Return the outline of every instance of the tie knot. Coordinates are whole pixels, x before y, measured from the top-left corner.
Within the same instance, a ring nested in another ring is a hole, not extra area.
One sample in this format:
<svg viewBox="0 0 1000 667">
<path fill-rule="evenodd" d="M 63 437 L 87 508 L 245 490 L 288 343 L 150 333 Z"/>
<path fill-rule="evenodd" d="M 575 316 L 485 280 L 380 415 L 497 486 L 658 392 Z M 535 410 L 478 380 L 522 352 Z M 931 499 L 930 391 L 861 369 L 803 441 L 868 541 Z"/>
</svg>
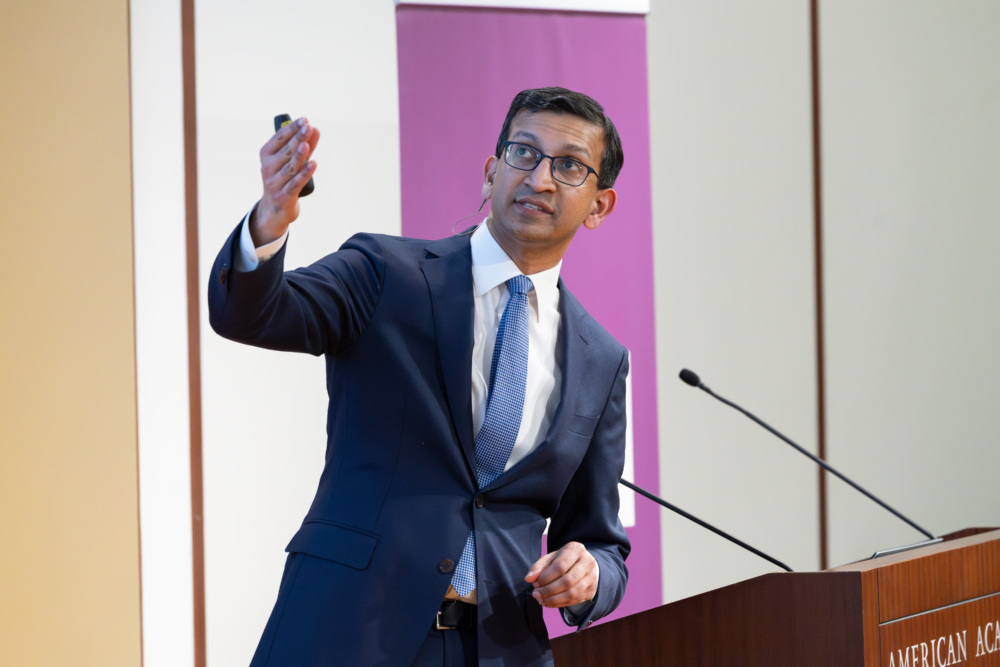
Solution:
<svg viewBox="0 0 1000 667">
<path fill-rule="evenodd" d="M 511 295 L 518 294 L 526 294 L 533 289 L 533 284 L 529 278 L 523 275 L 517 275 L 506 281 L 505 283 L 508 290 Z"/>
</svg>

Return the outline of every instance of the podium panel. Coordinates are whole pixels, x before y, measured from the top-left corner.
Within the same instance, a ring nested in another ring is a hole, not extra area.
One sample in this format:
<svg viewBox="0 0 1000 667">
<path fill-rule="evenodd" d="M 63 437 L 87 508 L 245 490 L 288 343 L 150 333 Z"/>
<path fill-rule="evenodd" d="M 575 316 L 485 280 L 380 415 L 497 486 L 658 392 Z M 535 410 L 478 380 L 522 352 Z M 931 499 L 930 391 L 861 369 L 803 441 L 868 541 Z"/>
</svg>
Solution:
<svg viewBox="0 0 1000 667">
<path fill-rule="evenodd" d="M 946 537 L 942 543 L 873 560 L 863 561 L 816 573 L 780 573 L 764 575 L 552 640 L 556 665 L 671 665 L 703 667 L 759 666 L 862 667 L 943 667 L 956 664 L 984 667 L 1000 667 L 1000 529 L 972 529 Z"/>
<path fill-rule="evenodd" d="M 987 597 L 882 625 L 880 629 L 881 665 L 893 667 L 941 667 L 952 665 L 1000 666 L 1000 593 Z"/>
</svg>

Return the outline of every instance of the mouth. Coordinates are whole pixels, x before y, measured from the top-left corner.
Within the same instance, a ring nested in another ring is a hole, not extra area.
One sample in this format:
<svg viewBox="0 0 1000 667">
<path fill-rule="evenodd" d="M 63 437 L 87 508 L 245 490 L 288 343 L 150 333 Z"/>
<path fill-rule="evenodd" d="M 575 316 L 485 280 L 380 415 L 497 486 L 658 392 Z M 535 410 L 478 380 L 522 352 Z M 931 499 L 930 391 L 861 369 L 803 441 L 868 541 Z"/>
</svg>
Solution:
<svg viewBox="0 0 1000 667">
<path fill-rule="evenodd" d="M 553 211 L 552 207 L 540 200 L 526 198 L 516 199 L 516 203 L 523 208 L 532 211 L 536 211 L 542 213 L 551 214 Z"/>
</svg>

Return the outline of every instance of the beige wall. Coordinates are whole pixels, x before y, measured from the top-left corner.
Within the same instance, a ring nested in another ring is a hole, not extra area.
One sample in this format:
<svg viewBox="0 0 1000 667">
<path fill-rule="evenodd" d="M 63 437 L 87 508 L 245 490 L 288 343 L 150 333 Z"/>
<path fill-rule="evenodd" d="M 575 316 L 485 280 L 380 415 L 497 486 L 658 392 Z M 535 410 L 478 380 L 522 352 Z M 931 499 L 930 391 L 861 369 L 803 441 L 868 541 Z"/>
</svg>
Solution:
<svg viewBox="0 0 1000 667">
<path fill-rule="evenodd" d="M 0 350 L 0 592 L 0 662 L 12 665 L 135 665 L 140 663 L 139 581 L 128 60 L 128 3 L 124 0 L 61 1 L 5 0 L 0 11 L 0 118 L 4 130 L 0 158 L 0 234 L 6 251 L 0 270 L 3 343 Z"/>
</svg>

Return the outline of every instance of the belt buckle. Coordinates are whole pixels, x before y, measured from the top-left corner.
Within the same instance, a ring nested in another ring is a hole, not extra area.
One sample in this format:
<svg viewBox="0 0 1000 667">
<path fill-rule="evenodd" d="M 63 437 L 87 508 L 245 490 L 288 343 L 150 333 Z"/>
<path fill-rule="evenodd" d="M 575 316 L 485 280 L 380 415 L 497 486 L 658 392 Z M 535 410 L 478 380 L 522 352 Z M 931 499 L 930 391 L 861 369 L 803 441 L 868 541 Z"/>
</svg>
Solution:
<svg viewBox="0 0 1000 667">
<path fill-rule="evenodd" d="M 442 625 L 440 621 L 441 619 L 442 612 L 439 610 L 436 614 L 435 622 L 434 626 L 436 630 L 453 630 L 457 629 L 457 626 Z"/>
</svg>

